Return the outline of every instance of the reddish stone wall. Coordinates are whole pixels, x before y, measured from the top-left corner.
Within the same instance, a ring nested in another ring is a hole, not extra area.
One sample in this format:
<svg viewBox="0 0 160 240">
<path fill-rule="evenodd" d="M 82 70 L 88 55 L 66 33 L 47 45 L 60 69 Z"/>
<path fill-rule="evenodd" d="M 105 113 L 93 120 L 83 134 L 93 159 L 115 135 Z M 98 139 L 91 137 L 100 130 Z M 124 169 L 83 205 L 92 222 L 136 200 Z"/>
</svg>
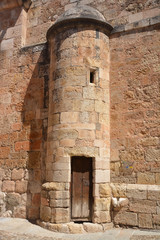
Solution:
<svg viewBox="0 0 160 240">
<path fill-rule="evenodd" d="M 159 42 L 160 38 L 159 31 L 153 27 L 149 29 L 139 30 L 119 35 L 113 35 L 110 40 L 111 61 L 110 80 L 111 104 L 111 160 L 112 182 L 119 182 L 145 184 L 160 184 L 160 118 L 159 97 L 160 99 L 159 70 Z"/>
<path fill-rule="evenodd" d="M 45 147 L 47 120 L 47 115 L 46 111 L 47 107 L 48 81 L 48 63 L 45 45 L 40 45 L 33 47 L 23 48 L 25 41 L 26 19 L 27 13 L 23 10 L 18 8 L 2 12 L 0 19 L 1 26 L 0 45 L 1 49 L 0 54 L 0 77 L 1 81 L 0 98 L 0 174 L 0 191 L 2 191 L 0 202 L 0 216 L 4 214 L 9 216 L 26 218 L 27 217 L 37 219 L 39 216 L 40 194 L 43 177 L 43 157 L 45 153 L 41 152 Z"/>
<path fill-rule="evenodd" d="M 109 23 L 113 26 L 130 23 L 156 16 L 160 15 L 160 9 L 158 9 L 159 4 L 158 1 L 147 0 L 135 1 L 128 0 L 114 1 L 90 0 L 73 0 L 75 1 L 69 0 L 42 0 L 44 1 L 38 0 L 34 0 L 28 12 L 27 35 L 27 44 L 34 44 L 40 42 L 46 41 L 46 32 L 49 28 L 58 18 L 62 13 L 70 8 L 75 7 L 77 3 L 84 5 L 88 5 L 100 11 L 104 16 Z"/>
</svg>

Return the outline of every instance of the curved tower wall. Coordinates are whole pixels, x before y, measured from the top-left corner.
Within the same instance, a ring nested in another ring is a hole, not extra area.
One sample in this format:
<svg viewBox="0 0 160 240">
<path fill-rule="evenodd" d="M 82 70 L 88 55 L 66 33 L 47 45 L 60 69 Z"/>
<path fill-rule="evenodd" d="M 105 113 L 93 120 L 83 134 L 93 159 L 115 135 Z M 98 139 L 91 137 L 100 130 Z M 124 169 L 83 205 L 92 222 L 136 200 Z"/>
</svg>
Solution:
<svg viewBox="0 0 160 240">
<path fill-rule="evenodd" d="M 70 199 L 71 183 L 71 158 L 74 156 L 92 158 L 92 183 L 93 187 L 92 194 L 93 199 L 92 216 L 92 222 L 103 223 L 110 222 L 110 198 L 109 189 L 106 184 L 110 182 L 110 133 L 109 110 L 110 106 L 109 85 L 109 39 L 103 28 L 86 23 L 84 24 L 74 24 L 65 28 L 60 27 L 49 34 L 50 62 L 49 108 L 48 126 L 48 138 L 46 168 L 46 182 L 43 186 L 42 197 L 41 216 L 41 220 L 56 223 L 63 223 L 71 221 L 71 203 Z M 50 215 L 49 219 L 44 215 L 47 210 Z M 45 198 L 48 202 L 47 206 L 42 202 Z"/>
</svg>

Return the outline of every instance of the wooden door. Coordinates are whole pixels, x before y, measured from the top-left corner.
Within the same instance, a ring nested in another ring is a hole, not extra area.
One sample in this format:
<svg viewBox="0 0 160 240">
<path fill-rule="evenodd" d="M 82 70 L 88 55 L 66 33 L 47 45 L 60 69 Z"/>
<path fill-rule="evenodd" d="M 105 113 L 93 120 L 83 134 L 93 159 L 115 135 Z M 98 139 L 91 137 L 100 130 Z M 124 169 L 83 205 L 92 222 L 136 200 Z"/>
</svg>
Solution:
<svg viewBox="0 0 160 240">
<path fill-rule="evenodd" d="M 71 219 L 74 221 L 91 221 L 92 205 L 92 158 L 80 157 L 72 157 L 71 168 Z"/>
</svg>

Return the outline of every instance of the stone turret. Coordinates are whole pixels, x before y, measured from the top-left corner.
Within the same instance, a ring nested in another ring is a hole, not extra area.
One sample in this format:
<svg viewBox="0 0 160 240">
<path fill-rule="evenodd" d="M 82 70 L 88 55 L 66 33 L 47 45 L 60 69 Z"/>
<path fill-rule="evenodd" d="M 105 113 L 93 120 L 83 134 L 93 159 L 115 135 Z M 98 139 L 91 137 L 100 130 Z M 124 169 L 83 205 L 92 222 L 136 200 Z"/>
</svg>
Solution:
<svg viewBox="0 0 160 240">
<path fill-rule="evenodd" d="M 49 95 L 48 137 L 46 168 L 46 182 L 43 186 L 41 206 L 41 220 L 45 222 L 56 223 L 66 223 L 72 221 L 89 221 L 95 223 L 105 223 L 110 222 L 110 197 L 107 185 L 110 181 L 110 172 L 109 168 L 110 162 L 110 117 L 109 110 L 110 106 L 109 83 L 109 66 L 110 62 L 109 53 L 109 35 L 112 28 L 105 20 L 102 14 L 91 7 L 85 6 L 78 6 L 69 10 L 62 14 L 52 27 L 48 31 L 47 36 L 50 52 L 50 72 Z"/>
</svg>

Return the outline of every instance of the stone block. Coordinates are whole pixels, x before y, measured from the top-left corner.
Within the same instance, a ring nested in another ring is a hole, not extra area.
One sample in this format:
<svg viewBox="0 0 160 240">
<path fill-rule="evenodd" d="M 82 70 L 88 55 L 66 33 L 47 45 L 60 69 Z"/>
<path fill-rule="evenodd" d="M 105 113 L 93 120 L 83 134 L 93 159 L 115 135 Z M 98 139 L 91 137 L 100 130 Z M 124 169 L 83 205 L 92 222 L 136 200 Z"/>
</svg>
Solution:
<svg viewBox="0 0 160 240">
<path fill-rule="evenodd" d="M 70 219 L 70 215 L 69 208 L 56 208 L 52 209 L 52 217 L 51 222 L 54 223 L 58 223 L 56 224 L 63 223 L 68 223 Z"/>
<path fill-rule="evenodd" d="M 79 110 L 81 111 L 88 112 L 93 112 L 95 108 L 94 100 L 84 100 L 86 101 L 82 101 L 80 104 L 81 106 Z"/>
<path fill-rule="evenodd" d="M 148 162 L 152 161 L 150 162 L 158 161 L 156 162 L 160 161 L 160 150 L 159 149 L 149 148 L 148 150 L 147 148 L 146 155 L 146 161 L 150 161 Z"/>
<path fill-rule="evenodd" d="M 74 147 L 75 145 L 75 140 L 73 139 L 62 139 L 60 142 L 60 146 L 67 147 Z"/>
<path fill-rule="evenodd" d="M 95 177 L 94 182 L 97 183 L 109 183 L 110 181 L 110 170 L 95 170 Z"/>
<path fill-rule="evenodd" d="M 63 182 L 70 182 L 70 176 L 71 178 L 70 174 L 70 171 L 68 170 L 60 170 L 58 171 L 59 170 L 52 172 L 52 181 Z"/>
<path fill-rule="evenodd" d="M 42 188 L 48 191 L 54 190 L 58 191 L 65 190 L 67 187 L 68 186 L 67 183 L 52 182 L 47 182 L 46 184 L 45 182 L 42 186 Z"/>
<path fill-rule="evenodd" d="M 69 230 L 67 224 L 58 224 L 58 232 L 63 233 L 69 233 Z"/>
<path fill-rule="evenodd" d="M 104 114 L 109 114 L 109 107 L 108 103 L 104 102 L 105 101 L 95 100 L 95 111 L 99 113 L 104 113 L 102 114 L 106 113 Z"/>
<path fill-rule="evenodd" d="M 111 222 L 111 218 L 110 213 L 109 211 L 97 211 L 95 212 L 94 213 L 93 222 L 96 223 L 106 223 Z"/>
<path fill-rule="evenodd" d="M 105 157 L 109 159 L 110 157 L 110 149 L 108 148 L 100 148 L 100 157 L 104 158 Z"/>
<path fill-rule="evenodd" d="M 16 181 L 15 191 L 19 193 L 23 193 L 27 192 L 28 181 L 24 180 L 25 181 Z"/>
<path fill-rule="evenodd" d="M 42 197 L 41 198 L 41 205 L 44 206 L 49 206 L 49 199 Z"/>
<path fill-rule="evenodd" d="M 49 194 L 50 198 L 53 199 L 69 199 L 70 196 L 69 191 L 50 191 Z"/>
<path fill-rule="evenodd" d="M 20 206 L 15 208 L 14 207 L 13 216 L 13 217 L 18 218 L 22 218 L 26 219 L 26 207 L 24 206 Z"/>
<path fill-rule="evenodd" d="M 29 187 L 27 187 L 30 192 L 35 194 L 36 193 L 40 193 L 41 191 L 41 184 L 38 182 L 33 181 L 29 181 L 28 186 Z M 23 183 L 22 184 L 23 186 Z M 24 184 L 25 186 L 25 183 Z"/>
<path fill-rule="evenodd" d="M 153 223 L 156 225 L 160 226 L 160 213 L 156 215 L 153 214 Z"/>
<path fill-rule="evenodd" d="M 77 98 L 81 99 L 82 97 L 82 87 L 80 86 L 69 86 L 65 87 L 63 94 L 64 99 L 79 99 Z"/>
<path fill-rule="evenodd" d="M 113 197 L 125 198 L 126 196 L 126 184 L 115 184 L 111 183 L 110 185 L 112 192 Z"/>
<path fill-rule="evenodd" d="M 138 226 L 138 222 L 137 215 L 136 213 L 128 212 L 114 212 L 114 223 L 116 224 L 120 224 L 128 226 Z"/>
<path fill-rule="evenodd" d="M 126 194 L 127 198 L 139 199 L 143 200 L 141 199 L 147 199 L 147 190 L 143 190 L 133 189 L 127 189 Z"/>
<path fill-rule="evenodd" d="M 73 129 L 62 129 L 58 131 L 57 132 L 57 136 L 59 140 L 64 139 L 76 139 L 78 136 L 78 131 L 77 131 Z M 55 135 L 55 132 L 54 133 Z"/>
<path fill-rule="evenodd" d="M 13 48 L 13 38 L 5 40 L 4 39 L 1 43 L 1 51 L 3 51 L 8 50 Z"/>
<path fill-rule="evenodd" d="M 155 189 L 154 191 L 154 187 L 152 188 L 153 190 L 148 190 L 148 199 L 151 200 L 156 200 L 154 201 L 160 200 L 160 187 L 158 186 L 159 189 Z"/>
<path fill-rule="evenodd" d="M 58 162 L 54 162 L 52 166 L 53 166 L 53 170 L 70 170 L 70 164 L 66 162 L 65 164 L 65 162 L 61 162 L 57 161 Z"/>
<path fill-rule="evenodd" d="M 21 180 L 24 176 L 24 170 L 22 169 L 17 169 L 19 170 L 15 169 L 12 171 L 12 180 Z"/>
<path fill-rule="evenodd" d="M 98 169 L 105 170 L 110 170 L 110 163 L 108 159 L 107 159 L 103 161 L 96 161 L 95 161 L 93 165 L 93 169 L 97 169 L 98 171 Z M 103 158 L 101 159 L 103 160 Z"/>
<path fill-rule="evenodd" d="M 139 215 L 138 213 L 139 221 L 139 227 L 141 228 L 145 228 L 149 229 L 153 228 L 152 219 L 152 215 L 150 214 L 146 214 L 140 213 Z"/>
<path fill-rule="evenodd" d="M 3 179 L 5 175 L 5 170 L 4 169 L 0 169 L 0 180 L 4 180 Z"/>
<path fill-rule="evenodd" d="M 30 142 L 28 141 L 23 141 L 19 142 L 16 142 L 15 145 L 15 151 L 26 150 L 24 151 L 29 151 L 30 149 Z"/>
<path fill-rule="evenodd" d="M 51 199 L 50 202 L 50 207 L 59 208 L 68 208 L 70 204 L 70 203 L 69 199 L 65 200 L 67 199 L 62 199 L 54 200 L 56 199 Z"/>
<path fill-rule="evenodd" d="M 160 173 L 156 173 L 156 184 L 160 185 Z"/>
<path fill-rule="evenodd" d="M 144 173 L 138 172 L 137 175 L 137 183 L 140 184 L 155 184 L 155 177 L 154 173 L 149 173 L 151 172 Z"/>
<path fill-rule="evenodd" d="M 95 198 L 94 203 L 94 205 L 95 211 L 110 211 L 111 203 L 111 198 Z"/>
<path fill-rule="evenodd" d="M 67 224 L 67 225 L 69 229 L 69 232 L 72 234 L 77 234 L 84 233 L 84 230 L 82 225 L 80 224 L 72 223 L 71 223 Z"/>
<path fill-rule="evenodd" d="M 7 207 L 9 210 L 13 210 L 13 208 L 21 204 L 21 198 L 20 194 L 16 193 L 9 193 L 6 195 L 6 199 Z"/>
<path fill-rule="evenodd" d="M 40 161 L 41 153 L 38 151 L 29 151 L 29 157 L 28 168 L 30 169 L 34 169 L 40 167 Z"/>
<path fill-rule="evenodd" d="M 36 194 L 32 194 L 32 204 L 33 206 L 37 206 L 38 207 L 39 206 L 41 201 L 41 197 L 40 193 L 34 193 Z"/>
<path fill-rule="evenodd" d="M 156 213 L 156 203 L 155 201 L 147 200 L 135 200 L 131 202 L 130 202 L 129 206 L 129 210 L 133 212 L 140 213 Z"/>
<path fill-rule="evenodd" d="M 104 232 L 108 230 L 113 229 L 114 225 L 113 226 L 113 222 L 109 223 L 102 223 L 103 229 Z"/>
<path fill-rule="evenodd" d="M 42 221 L 49 222 L 51 219 L 51 208 L 47 206 L 41 206 L 40 213 L 40 218 Z"/>
<path fill-rule="evenodd" d="M 60 119 L 61 123 L 74 123 L 78 122 L 79 114 L 79 112 L 62 112 L 60 115 Z"/>
<path fill-rule="evenodd" d="M 85 130 L 82 129 L 78 131 L 79 133 L 79 138 L 82 139 L 93 139 L 94 141 L 95 137 L 95 131 L 93 130 L 89 130 L 83 129 Z"/>
<path fill-rule="evenodd" d="M 83 222 L 83 227 L 85 231 L 89 233 L 102 232 L 103 230 L 103 228 L 101 224 L 98 224 L 94 223 L 96 224 L 90 223 L 85 222 L 84 224 Z"/>
<path fill-rule="evenodd" d="M 9 181 L 5 180 L 7 181 L 3 181 L 2 187 L 2 191 L 7 192 L 14 192 L 15 190 L 15 182 L 13 181 Z"/>
<path fill-rule="evenodd" d="M 48 124 L 49 127 L 60 123 L 60 115 L 61 114 L 57 113 L 52 115 L 51 114 L 49 115 Z"/>
<path fill-rule="evenodd" d="M 109 184 L 105 183 L 106 184 L 99 184 L 99 194 L 101 198 L 104 198 L 111 197 L 111 189 Z"/>
<path fill-rule="evenodd" d="M 5 159 L 7 159 L 9 157 L 10 151 L 10 147 L 0 147 L 0 158 Z"/>
</svg>

